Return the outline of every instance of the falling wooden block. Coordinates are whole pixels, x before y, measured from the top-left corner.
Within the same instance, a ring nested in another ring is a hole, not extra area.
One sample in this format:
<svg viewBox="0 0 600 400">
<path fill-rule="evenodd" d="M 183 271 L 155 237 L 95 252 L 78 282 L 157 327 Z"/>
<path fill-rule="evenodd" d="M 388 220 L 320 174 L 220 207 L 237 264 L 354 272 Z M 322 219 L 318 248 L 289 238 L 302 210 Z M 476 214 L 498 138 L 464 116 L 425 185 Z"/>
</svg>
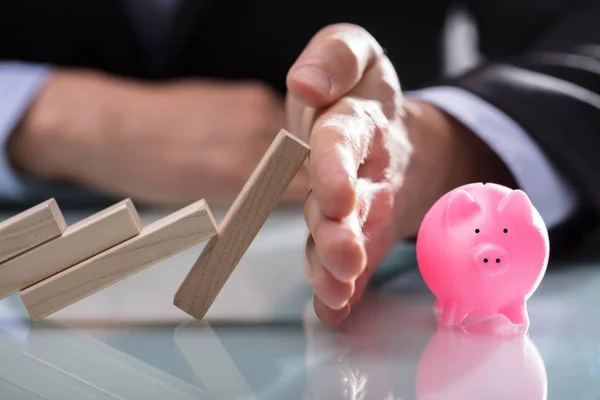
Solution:
<svg viewBox="0 0 600 400">
<path fill-rule="evenodd" d="M 212 238 L 207 245 L 178 290 L 174 299 L 175 306 L 197 319 L 202 319 L 269 216 L 277 205 L 281 196 L 298 172 L 310 152 L 308 146 L 282 129 L 279 133 L 227 213 L 219 228 L 219 235 Z"/>
<path fill-rule="evenodd" d="M 140 233 L 142 226 L 139 216 L 131 200 L 127 199 L 118 203 L 67 228 L 62 235 L 43 244 L 31 250 L 0 264 L 0 299 L 15 293 L 62 271 L 97 254 L 121 243 Z"/>
<path fill-rule="evenodd" d="M 158 262 L 216 235 L 216 224 L 211 212 L 204 200 L 200 200 L 143 228 L 140 234 L 114 247 L 21 291 L 21 298 L 32 320 L 40 319 L 140 271 L 144 268 Z"/>
<path fill-rule="evenodd" d="M 55 199 L 49 199 L 0 223 L 0 262 L 5 261 L 59 236 L 63 233 L 67 225 Z"/>
</svg>

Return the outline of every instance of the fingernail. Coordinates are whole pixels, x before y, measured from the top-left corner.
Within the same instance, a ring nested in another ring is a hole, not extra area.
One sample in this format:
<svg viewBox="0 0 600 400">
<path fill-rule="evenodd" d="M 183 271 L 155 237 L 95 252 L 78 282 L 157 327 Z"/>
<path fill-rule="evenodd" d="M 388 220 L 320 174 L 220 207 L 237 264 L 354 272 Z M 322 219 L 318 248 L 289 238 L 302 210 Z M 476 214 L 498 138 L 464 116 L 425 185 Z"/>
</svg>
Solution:
<svg viewBox="0 0 600 400">
<path fill-rule="evenodd" d="M 304 65 L 299 67 L 295 71 L 295 78 L 303 81 L 309 83 L 325 94 L 329 95 L 331 91 L 332 83 L 330 77 L 321 69 L 315 66 L 311 65 Z"/>
</svg>

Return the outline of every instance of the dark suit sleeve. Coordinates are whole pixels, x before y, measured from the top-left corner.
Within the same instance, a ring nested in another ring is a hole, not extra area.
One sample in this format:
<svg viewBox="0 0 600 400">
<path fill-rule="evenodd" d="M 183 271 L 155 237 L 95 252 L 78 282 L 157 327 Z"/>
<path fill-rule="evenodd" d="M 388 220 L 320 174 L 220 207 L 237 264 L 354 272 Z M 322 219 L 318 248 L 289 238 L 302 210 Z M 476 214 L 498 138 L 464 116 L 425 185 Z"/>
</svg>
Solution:
<svg viewBox="0 0 600 400">
<path fill-rule="evenodd" d="M 474 1 L 470 8 L 478 24 L 482 51 L 495 57 L 463 75 L 454 79 L 449 83 L 475 94 L 501 110 L 523 127 L 584 200 L 576 214 L 554 232 L 555 242 L 560 246 L 569 248 L 581 242 L 582 235 L 586 235 L 597 228 L 600 211 L 600 1 L 580 1 L 567 8 L 557 17 L 538 21 L 533 13 L 528 14 L 533 26 L 528 36 L 519 42 L 519 48 L 502 48 L 509 40 L 503 40 L 503 35 L 511 35 L 511 23 L 527 24 L 527 21 L 512 21 L 502 17 L 503 4 L 511 4 L 515 7 L 516 2 Z M 526 6 L 531 0 L 523 2 L 522 18 L 528 18 Z"/>
</svg>

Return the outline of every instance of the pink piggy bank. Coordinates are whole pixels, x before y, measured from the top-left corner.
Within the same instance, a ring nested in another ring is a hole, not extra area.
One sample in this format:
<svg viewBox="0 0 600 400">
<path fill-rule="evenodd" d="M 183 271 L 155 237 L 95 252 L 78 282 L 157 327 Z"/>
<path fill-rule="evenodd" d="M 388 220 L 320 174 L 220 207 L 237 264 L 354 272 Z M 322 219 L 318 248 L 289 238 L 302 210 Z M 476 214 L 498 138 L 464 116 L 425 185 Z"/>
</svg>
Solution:
<svg viewBox="0 0 600 400">
<path fill-rule="evenodd" d="M 529 325 L 526 302 L 538 287 L 545 273 L 549 257 L 549 239 L 547 229 L 541 217 L 524 192 L 495 184 L 472 183 L 455 189 L 441 197 L 425 215 L 419 230 L 416 246 L 417 261 L 424 280 L 437 299 L 436 311 L 441 312 L 441 323 L 445 325 L 461 325 L 466 315 L 482 317 L 502 314 L 515 324 Z"/>
</svg>

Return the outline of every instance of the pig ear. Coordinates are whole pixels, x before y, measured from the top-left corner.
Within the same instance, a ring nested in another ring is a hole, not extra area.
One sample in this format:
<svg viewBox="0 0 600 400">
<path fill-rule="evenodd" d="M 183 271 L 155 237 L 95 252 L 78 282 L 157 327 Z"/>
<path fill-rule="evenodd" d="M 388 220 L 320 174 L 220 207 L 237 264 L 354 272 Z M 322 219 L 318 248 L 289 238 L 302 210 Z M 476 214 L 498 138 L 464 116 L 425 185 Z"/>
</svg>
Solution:
<svg viewBox="0 0 600 400">
<path fill-rule="evenodd" d="M 533 219 L 532 203 L 526 193 L 521 190 L 514 190 L 504 197 L 500 202 L 498 206 L 498 210 L 501 215 L 511 214 L 529 221 Z"/>
<path fill-rule="evenodd" d="M 481 209 L 480 205 L 476 201 L 471 194 L 466 191 L 461 189 L 451 195 L 445 210 L 445 219 L 448 227 L 454 226 L 467 219 L 471 218 L 480 213 Z"/>
</svg>

